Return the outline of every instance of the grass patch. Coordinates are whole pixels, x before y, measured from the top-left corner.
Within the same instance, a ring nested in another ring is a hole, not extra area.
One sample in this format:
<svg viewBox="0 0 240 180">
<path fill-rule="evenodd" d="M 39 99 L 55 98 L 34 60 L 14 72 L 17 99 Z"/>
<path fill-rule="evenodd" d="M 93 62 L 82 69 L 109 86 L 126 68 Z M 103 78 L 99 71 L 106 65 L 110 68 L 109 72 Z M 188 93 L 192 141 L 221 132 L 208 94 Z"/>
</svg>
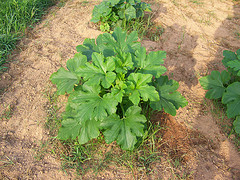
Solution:
<svg viewBox="0 0 240 180">
<path fill-rule="evenodd" d="M 1 71 L 6 68 L 2 65 L 7 62 L 6 61 L 7 57 L 10 53 L 16 46 L 17 41 L 21 38 L 22 38 L 27 28 L 33 28 L 33 24 L 39 21 L 43 14 L 45 14 L 45 10 L 49 7 L 55 4 L 59 0 L 5 0 L 0 2 L 0 57 L 0 71 Z"/>
<path fill-rule="evenodd" d="M 153 17 L 152 15 L 148 15 L 142 18 L 140 18 L 137 20 L 131 21 L 123 28 L 124 30 L 129 32 L 136 31 L 138 32 L 138 36 L 141 40 L 145 38 L 146 38 L 152 41 L 159 41 L 162 35 L 165 31 L 165 29 L 160 25 L 158 25 L 152 21 Z"/>
<path fill-rule="evenodd" d="M 13 111 L 14 107 L 12 105 L 8 105 L 4 110 L 2 114 L 1 116 L 0 114 L 0 119 L 3 120 L 8 120 L 12 117 L 13 113 Z"/>
<path fill-rule="evenodd" d="M 240 32 L 235 32 L 235 35 L 237 39 L 240 39 Z"/>
<path fill-rule="evenodd" d="M 197 5 L 203 5 L 204 3 L 202 1 L 196 0 L 191 0 L 189 1 Z"/>
</svg>

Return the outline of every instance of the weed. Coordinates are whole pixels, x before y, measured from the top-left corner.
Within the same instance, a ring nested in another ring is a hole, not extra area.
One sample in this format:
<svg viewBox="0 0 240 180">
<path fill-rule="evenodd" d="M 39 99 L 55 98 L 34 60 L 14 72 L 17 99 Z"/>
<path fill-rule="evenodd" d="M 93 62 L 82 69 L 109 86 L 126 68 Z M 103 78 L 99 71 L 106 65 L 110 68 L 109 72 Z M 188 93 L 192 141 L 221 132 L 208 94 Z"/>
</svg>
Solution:
<svg viewBox="0 0 240 180">
<path fill-rule="evenodd" d="M 3 158 L 7 160 L 0 160 L 0 161 L 3 165 L 0 166 L 0 169 L 5 167 L 8 166 L 14 165 L 14 163 L 9 157 L 5 155 L 5 158 Z"/>
<path fill-rule="evenodd" d="M 235 32 L 235 35 L 237 39 L 240 39 L 240 32 Z"/>
<path fill-rule="evenodd" d="M 131 32 L 133 31 L 137 31 L 140 39 L 148 38 L 149 39 L 153 41 L 159 41 L 161 37 L 165 30 L 164 29 L 161 25 L 157 25 L 152 21 L 153 15 L 151 15 L 147 17 L 140 18 L 136 20 L 129 22 L 126 27 L 126 31 Z"/>
<path fill-rule="evenodd" d="M 185 38 L 185 35 L 186 31 L 184 26 L 183 28 L 183 32 L 181 41 L 178 46 L 178 50 L 180 50 Z"/>
<path fill-rule="evenodd" d="M 5 120 L 9 120 L 12 116 L 14 107 L 12 105 L 8 105 L 1 116 L 0 115 L 0 119 Z"/>
<path fill-rule="evenodd" d="M 50 136 L 55 136 L 60 126 L 61 118 L 60 114 L 59 113 L 60 108 L 61 110 L 61 106 L 59 106 L 57 93 L 50 87 L 46 89 L 43 95 L 44 95 L 44 97 L 48 99 L 48 101 L 45 107 L 47 114 L 46 120 L 45 122 L 45 126 L 49 131 Z"/>
<path fill-rule="evenodd" d="M 190 2 L 191 2 L 198 5 L 203 5 L 203 2 L 198 0 L 190 0 Z"/>
</svg>

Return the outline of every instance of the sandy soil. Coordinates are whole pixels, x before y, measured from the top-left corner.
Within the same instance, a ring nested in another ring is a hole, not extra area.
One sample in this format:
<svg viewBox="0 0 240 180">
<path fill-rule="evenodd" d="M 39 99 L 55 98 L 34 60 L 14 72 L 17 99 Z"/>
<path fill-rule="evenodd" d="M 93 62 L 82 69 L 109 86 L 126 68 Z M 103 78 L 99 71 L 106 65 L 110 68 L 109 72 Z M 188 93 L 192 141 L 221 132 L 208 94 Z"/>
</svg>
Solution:
<svg viewBox="0 0 240 180">
<path fill-rule="evenodd" d="M 181 0 L 149 0 L 155 15 L 154 21 L 164 27 L 165 31 L 157 43 L 146 39 L 141 44 L 151 51 L 163 50 L 167 52 L 167 58 L 164 63 L 168 70 L 167 74 L 180 83 L 179 91 L 190 101 L 188 106 L 179 110 L 176 117 L 167 117 L 165 125 L 169 127 L 163 134 L 162 138 L 168 146 L 159 148 L 173 159 L 178 153 L 187 154 L 184 160 L 187 168 L 192 174 L 191 179 L 240 179 L 240 155 L 233 143 L 224 134 L 218 122 L 218 118 L 210 113 L 204 99 L 205 92 L 199 84 L 198 79 L 213 70 L 224 70 L 221 62 L 223 50 L 227 49 L 235 51 L 240 48 L 240 22 L 240 4 L 227 0 L 199 0 L 195 1 Z M 53 8 L 42 23 L 36 26 L 19 45 L 21 51 L 16 53 L 10 58 L 14 61 L 10 64 L 9 70 L 1 75 L 0 88 L 1 92 L 0 101 L 0 115 L 9 105 L 11 109 L 11 118 L 2 118 L 0 122 L 0 179 L 73 179 L 74 175 L 68 175 L 61 171 L 61 162 L 49 154 L 40 160 L 36 160 L 36 148 L 50 137 L 44 126 L 47 114 L 45 107 L 48 101 L 42 94 L 49 85 L 49 77 L 55 71 L 76 53 L 75 47 L 83 42 L 84 38 L 95 38 L 101 33 L 90 25 L 91 14 L 93 7 L 100 1 L 95 1 L 69 0 L 63 8 Z M 152 165 L 155 174 L 141 176 L 136 173 L 135 179 L 177 179 L 168 168 L 166 157 L 161 163 Z M 100 173 L 97 177 L 87 173 L 82 179 L 133 179 L 130 173 L 116 173 L 117 168 Z M 171 149 L 181 149 L 177 152 L 171 152 Z"/>
</svg>

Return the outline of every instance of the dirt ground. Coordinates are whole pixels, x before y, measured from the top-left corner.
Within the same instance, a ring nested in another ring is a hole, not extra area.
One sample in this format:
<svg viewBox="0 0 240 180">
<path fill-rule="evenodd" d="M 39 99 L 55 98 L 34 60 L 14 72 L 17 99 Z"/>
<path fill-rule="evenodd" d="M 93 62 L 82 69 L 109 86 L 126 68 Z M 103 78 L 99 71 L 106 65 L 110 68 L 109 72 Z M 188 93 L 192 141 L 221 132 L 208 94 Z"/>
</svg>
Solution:
<svg viewBox="0 0 240 180">
<path fill-rule="evenodd" d="M 179 110 L 175 118 L 166 115 L 164 122 L 167 129 L 162 132 L 162 138 L 165 145 L 158 148 L 174 159 L 176 155 L 186 154 L 184 158 L 185 166 L 192 174 L 190 179 L 204 180 L 209 179 L 223 180 L 228 179 L 240 179 L 240 155 L 236 147 L 224 133 L 219 123 L 219 119 L 210 112 L 208 103 L 204 100 L 205 92 L 201 87 L 198 81 L 200 77 L 214 70 L 223 70 L 224 68 L 221 63 L 223 50 L 231 50 L 235 51 L 240 48 L 240 5 L 237 1 L 225 0 L 149 0 L 155 15 L 154 22 L 164 27 L 165 31 L 157 42 L 144 39 L 141 44 L 151 51 L 163 50 L 167 52 L 165 64 L 168 70 L 167 75 L 180 83 L 179 91 L 187 98 L 189 105 Z M 53 7 L 48 15 L 34 30 L 29 32 L 26 38 L 19 43 L 20 51 L 13 54 L 11 58 L 13 60 L 7 72 L 1 75 L 0 88 L 0 112 L 1 118 L 7 108 L 10 107 L 11 117 L 0 119 L 0 179 L 74 179 L 74 175 L 64 173 L 61 169 L 61 162 L 49 154 L 39 161 L 36 157 L 36 147 L 49 138 L 49 132 L 43 128 L 47 113 L 45 107 L 48 101 L 44 96 L 44 92 L 49 85 L 49 77 L 55 71 L 76 53 L 76 46 L 83 43 L 84 38 L 95 38 L 101 33 L 90 25 L 91 14 L 93 7 L 101 1 L 68 0 L 64 7 L 59 8 Z M 181 179 L 172 176 L 172 172 L 168 168 L 166 159 L 162 159 L 161 163 L 152 165 L 154 174 L 141 176 L 136 173 L 135 179 Z M 95 176 L 87 174 L 81 178 L 85 179 L 133 179 L 133 176 L 118 172 L 110 169 Z M 173 153 L 171 149 L 178 150 Z"/>
</svg>

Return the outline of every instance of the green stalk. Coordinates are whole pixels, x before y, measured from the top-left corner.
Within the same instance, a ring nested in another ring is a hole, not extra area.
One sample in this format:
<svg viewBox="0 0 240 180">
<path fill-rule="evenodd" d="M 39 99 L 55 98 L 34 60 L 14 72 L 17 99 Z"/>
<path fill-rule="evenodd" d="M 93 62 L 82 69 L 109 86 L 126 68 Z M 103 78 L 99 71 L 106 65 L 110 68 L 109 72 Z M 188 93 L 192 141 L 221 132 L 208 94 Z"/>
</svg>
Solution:
<svg viewBox="0 0 240 180">
<path fill-rule="evenodd" d="M 123 103 L 120 103 L 121 108 L 123 113 L 123 117 L 125 117 L 125 111 L 123 105 Z"/>
</svg>

